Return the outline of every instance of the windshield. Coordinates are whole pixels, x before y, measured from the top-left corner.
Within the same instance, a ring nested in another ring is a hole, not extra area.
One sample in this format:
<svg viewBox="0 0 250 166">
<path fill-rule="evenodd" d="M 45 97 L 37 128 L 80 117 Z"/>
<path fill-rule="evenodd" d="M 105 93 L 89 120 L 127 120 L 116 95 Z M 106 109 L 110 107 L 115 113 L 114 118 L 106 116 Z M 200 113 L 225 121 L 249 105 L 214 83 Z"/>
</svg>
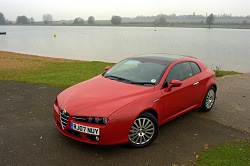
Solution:
<svg viewBox="0 0 250 166">
<path fill-rule="evenodd" d="M 166 68 L 166 66 L 154 62 L 146 61 L 142 61 L 134 59 L 126 59 L 117 64 L 105 73 L 104 74 L 103 76 L 107 78 L 132 84 L 147 85 L 156 85 L 160 80 Z"/>
</svg>

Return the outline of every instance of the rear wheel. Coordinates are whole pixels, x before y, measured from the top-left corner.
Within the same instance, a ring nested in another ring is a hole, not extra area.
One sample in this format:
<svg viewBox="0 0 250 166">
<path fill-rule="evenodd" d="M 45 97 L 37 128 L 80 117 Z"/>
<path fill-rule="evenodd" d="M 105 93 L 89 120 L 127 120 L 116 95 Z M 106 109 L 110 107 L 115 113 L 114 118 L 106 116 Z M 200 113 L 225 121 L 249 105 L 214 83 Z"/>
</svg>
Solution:
<svg viewBox="0 0 250 166">
<path fill-rule="evenodd" d="M 206 112 L 211 110 L 215 102 L 216 95 L 216 91 L 214 87 L 212 85 L 208 90 L 205 96 L 201 107 L 200 108 L 201 111 Z"/>
<path fill-rule="evenodd" d="M 158 132 L 158 124 L 157 120 L 152 114 L 148 113 L 143 113 L 134 121 L 132 126 L 131 127 L 128 137 L 129 141 L 129 144 L 133 147 L 141 148 L 147 146 L 153 142 L 157 136 Z"/>
</svg>

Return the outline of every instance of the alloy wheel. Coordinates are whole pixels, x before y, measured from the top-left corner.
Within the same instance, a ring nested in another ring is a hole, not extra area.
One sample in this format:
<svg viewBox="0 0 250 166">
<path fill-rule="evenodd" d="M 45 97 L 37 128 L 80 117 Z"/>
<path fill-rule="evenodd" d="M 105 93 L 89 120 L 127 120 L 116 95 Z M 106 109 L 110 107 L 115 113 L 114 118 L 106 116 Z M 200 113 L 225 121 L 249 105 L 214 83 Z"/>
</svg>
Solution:
<svg viewBox="0 0 250 166">
<path fill-rule="evenodd" d="M 206 108 L 209 109 L 213 106 L 215 99 L 215 93 L 214 89 L 210 89 L 207 94 L 206 99 Z"/>
<path fill-rule="evenodd" d="M 155 133 L 155 126 L 152 120 L 151 120 L 147 118 L 137 118 L 134 122 L 130 130 L 129 135 L 129 139 L 133 144 L 140 145 L 146 144 L 148 142 L 152 139 Z"/>
</svg>

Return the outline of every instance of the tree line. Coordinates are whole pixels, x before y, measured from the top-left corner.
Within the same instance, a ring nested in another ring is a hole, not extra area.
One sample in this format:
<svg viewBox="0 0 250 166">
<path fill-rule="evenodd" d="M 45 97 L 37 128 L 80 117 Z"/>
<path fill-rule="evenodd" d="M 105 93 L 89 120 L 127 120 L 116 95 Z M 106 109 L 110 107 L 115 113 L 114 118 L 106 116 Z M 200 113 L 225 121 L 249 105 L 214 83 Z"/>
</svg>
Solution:
<svg viewBox="0 0 250 166">
<path fill-rule="evenodd" d="M 148 17 L 142 16 L 138 16 L 132 19 L 133 18 L 124 17 L 122 18 L 121 16 L 113 15 L 110 20 L 110 21 L 113 25 L 117 25 L 121 24 L 124 19 L 124 23 L 127 24 L 143 24 L 148 23 L 152 24 L 156 26 L 167 26 L 175 23 L 168 22 L 167 20 L 171 20 L 175 18 L 181 18 L 185 16 L 185 18 L 192 18 L 196 20 L 200 18 L 202 18 L 200 24 L 207 24 L 210 29 L 212 24 L 213 25 L 215 21 L 215 19 L 218 19 L 228 17 L 233 17 L 230 15 L 223 15 L 217 16 L 212 13 L 211 14 L 206 16 L 206 17 L 200 15 L 196 15 L 194 11 L 193 15 L 176 16 L 176 14 L 166 15 L 160 14 L 162 15 L 154 16 L 146 16 Z M 15 24 L 25 24 L 23 25 L 32 24 L 40 24 L 40 22 L 35 22 L 34 18 L 33 17 L 29 18 L 23 15 L 24 16 L 17 16 Z M 43 14 L 42 19 L 43 24 L 49 24 L 47 25 L 53 24 L 53 16 L 50 14 Z M 11 24 L 13 23 L 4 17 L 3 13 L 0 12 L 0 25 Z M 80 17 L 76 17 L 73 21 L 73 25 L 82 25 L 86 23 L 84 19 Z M 94 25 L 96 21 L 94 16 L 89 16 L 87 21 L 86 22 L 90 25 Z M 249 24 L 246 19 L 240 24 L 243 25 L 247 25 Z M 250 18 L 250 16 L 246 16 L 245 18 Z M 156 20 L 152 20 L 153 17 Z M 202 19 L 206 18 L 206 20 Z M 183 20 L 183 24 L 185 23 Z M 64 24 L 66 23 L 61 23 Z"/>
<path fill-rule="evenodd" d="M 133 18 L 128 17 L 124 17 L 124 20 L 129 21 L 129 20 L 134 21 L 149 20 L 153 21 L 159 19 L 160 17 L 164 17 L 169 20 L 180 19 L 205 19 L 210 15 L 206 14 L 205 16 L 199 14 L 198 16 L 194 11 L 192 14 L 188 15 L 176 15 L 175 13 L 168 15 L 164 14 L 160 14 L 155 16 L 146 16 L 140 15 Z M 213 14 L 216 19 L 250 19 L 250 15 L 244 16 L 232 16 L 232 14 L 227 14 L 223 13 L 225 14 L 216 14 L 218 15 Z"/>
<path fill-rule="evenodd" d="M 22 16 L 17 16 L 16 20 L 16 24 L 23 24 L 25 25 L 30 24 L 34 24 L 36 23 L 33 17 L 29 18 L 24 15 Z M 45 24 L 52 24 L 53 22 L 53 16 L 50 14 L 43 14 L 42 18 L 42 22 Z M 118 25 L 122 23 L 122 17 L 113 15 L 111 18 L 111 23 L 115 25 Z M 13 24 L 13 22 L 6 19 L 5 20 L 4 14 L 0 12 L 0 25 Z M 80 25 L 85 24 L 85 20 L 83 19 L 84 18 L 78 17 L 74 19 L 73 24 L 76 25 Z M 91 25 L 95 24 L 95 17 L 93 16 L 89 16 L 87 22 L 87 23 Z"/>
</svg>

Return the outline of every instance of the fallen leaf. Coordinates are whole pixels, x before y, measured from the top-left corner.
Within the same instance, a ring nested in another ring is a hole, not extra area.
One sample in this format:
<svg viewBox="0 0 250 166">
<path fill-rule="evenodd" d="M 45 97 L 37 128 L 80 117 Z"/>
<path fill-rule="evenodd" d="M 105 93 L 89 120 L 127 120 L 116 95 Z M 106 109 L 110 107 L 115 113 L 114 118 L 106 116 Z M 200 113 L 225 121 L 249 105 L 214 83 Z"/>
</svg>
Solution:
<svg viewBox="0 0 250 166">
<path fill-rule="evenodd" d="M 199 157 L 199 155 L 195 155 L 195 159 L 198 159 Z"/>
</svg>

